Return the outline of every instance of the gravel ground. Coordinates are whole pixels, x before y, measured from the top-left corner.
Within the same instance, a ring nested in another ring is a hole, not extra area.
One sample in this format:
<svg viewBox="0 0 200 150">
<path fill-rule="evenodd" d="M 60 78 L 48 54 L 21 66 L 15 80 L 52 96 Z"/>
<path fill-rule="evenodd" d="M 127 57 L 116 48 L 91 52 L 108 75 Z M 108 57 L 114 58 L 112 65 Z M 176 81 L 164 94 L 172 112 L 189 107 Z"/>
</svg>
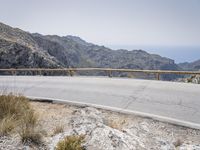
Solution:
<svg viewBox="0 0 200 150">
<path fill-rule="evenodd" d="M 29 144 L 23 145 L 20 141 L 20 139 L 18 135 L 14 133 L 9 136 L 0 137 L 0 150 L 4 150 L 41 149 L 55 149 L 57 142 L 65 137 L 65 136 L 73 134 L 85 134 L 85 140 L 84 147 L 88 150 L 119 150 L 148 149 L 158 149 L 169 150 L 173 149 L 188 150 L 200 150 L 200 131 L 179 126 L 177 126 L 161 122 L 146 118 L 142 118 L 137 116 L 124 114 L 88 107 L 79 107 L 62 104 L 55 104 L 40 102 L 31 102 L 31 104 L 40 117 L 40 125 L 42 126 L 43 138 L 43 144 L 39 145 L 35 145 Z M 55 128 L 60 126 L 64 127 L 62 133 L 54 133 Z"/>
</svg>

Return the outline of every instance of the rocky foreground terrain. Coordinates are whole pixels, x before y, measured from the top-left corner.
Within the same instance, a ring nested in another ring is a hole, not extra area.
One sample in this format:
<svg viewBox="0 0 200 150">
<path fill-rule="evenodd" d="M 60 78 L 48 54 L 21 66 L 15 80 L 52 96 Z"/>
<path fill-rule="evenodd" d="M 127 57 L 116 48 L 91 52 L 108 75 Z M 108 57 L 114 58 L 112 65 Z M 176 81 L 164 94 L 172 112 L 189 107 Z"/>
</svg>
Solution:
<svg viewBox="0 0 200 150">
<path fill-rule="evenodd" d="M 0 149 L 4 150 L 41 149 L 46 149 L 51 150 L 55 149 L 57 143 L 61 140 L 66 136 L 71 135 L 85 135 L 83 146 L 88 150 L 145 150 L 149 149 L 156 150 L 200 150 L 200 131 L 183 127 L 160 122 L 151 119 L 138 117 L 139 116 L 129 115 L 107 111 L 90 107 L 79 107 L 61 104 L 55 104 L 36 102 L 32 102 L 31 104 L 40 117 L 40 127 L 44 135 L 43 139 L 43 143 L 39 145 L 35 145 L 29 144 L 23 145 L 20 141 L 18 135 L 12 134 L 14 135 L 0 137 Z M 54 128 L 58 127 L 62 127 L 62 131 L 56 133 Z"/>
<path fill-rule="evenodd" d="M 195 75 L 188 77 L 184 78 L 180 78 L 175 81 L 188 83 L 200 84 L 200 75 Z"/>
</svg>

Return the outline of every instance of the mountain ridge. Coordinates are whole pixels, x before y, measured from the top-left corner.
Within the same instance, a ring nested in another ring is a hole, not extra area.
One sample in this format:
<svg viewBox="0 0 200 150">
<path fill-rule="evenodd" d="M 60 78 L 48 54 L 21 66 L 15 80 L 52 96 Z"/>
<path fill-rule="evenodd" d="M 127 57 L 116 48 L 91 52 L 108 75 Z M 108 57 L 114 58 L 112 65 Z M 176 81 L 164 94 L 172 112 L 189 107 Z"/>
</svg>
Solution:
<svg viewBox="0 0 200 150">
<path fill-rule="evenodd" d="M 179 63 L 178 66 L 185 70 L 200 70 L 200 59 L 192 62 L 189 62 Z"/>
<path fill-rule="evenodd" d="M 37 33 L 30 33 L 17 28 L 13 28 L 0 22 L 0 41 L 1 39 L 0 48 L 0 68 L 4 68 L 35 67 L 61 68 L 64 67 L 102 67 L 118 68 L 139 69 L 174 70 L 181 70 L 181 67 L 175 64 L 174 60 L 155 54 L 150 54 L 143 50 L 134 50 L 130 51 L 122 49 L 117 50 L 113 50 L 104 46 L 101 46 L 87 42 L 79 37 L 70 35 L 66 36 L 50 35 L 44 35 Z M 25 55 L 28 59 L 24 63 L 24 67 L 21 62 L 24 58 Z M 4 46 L 5 44 L 10 46 Z M 15 45 L 15 47 L 11 46 Z"/>
</svg>

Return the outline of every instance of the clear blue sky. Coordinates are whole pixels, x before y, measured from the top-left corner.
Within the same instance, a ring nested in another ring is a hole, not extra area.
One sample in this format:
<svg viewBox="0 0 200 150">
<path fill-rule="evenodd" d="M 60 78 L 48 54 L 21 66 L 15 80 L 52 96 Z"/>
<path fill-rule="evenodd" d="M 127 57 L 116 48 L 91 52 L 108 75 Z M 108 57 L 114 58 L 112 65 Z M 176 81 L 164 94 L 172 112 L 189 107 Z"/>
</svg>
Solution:
<svg viewBox="0 0 200 150">
<path fill-rule="evenodd" d="M 71 35 L 79 36 L 87 41 L 102 45 L 108 45 L 112 47 L 120 48 L 124 45 L 135 47 L 141 46 L 141 48 L 145 46 L 158 47 L 200 47 L 200 0 L 0 0 L 0 21 L 9 25 L 20 28 L 27 31 L 34 32 L 38 32 L 44 34 Z M 198 55 L 200 60 L 200 49 L 194 50 L 194 59 L 198 57 L 195 52 L 199 51 Z M 172 53 L 173 51 L 169 49 L 168 54 Z M 160 52 L 158 48 L 158 54 L 163 54 Z M 186 58 L 185 60 L 190 60 Z"/>
</svg>

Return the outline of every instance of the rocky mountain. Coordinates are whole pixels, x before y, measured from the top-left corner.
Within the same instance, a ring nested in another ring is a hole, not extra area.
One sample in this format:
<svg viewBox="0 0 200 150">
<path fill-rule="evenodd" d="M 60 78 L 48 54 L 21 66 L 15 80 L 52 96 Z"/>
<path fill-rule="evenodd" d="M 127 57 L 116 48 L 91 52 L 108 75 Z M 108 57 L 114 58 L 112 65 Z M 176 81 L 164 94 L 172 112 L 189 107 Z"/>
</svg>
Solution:
<svg viewBox="0 0 200 150">
<path fill-rule="evenodd" d="M 59 43 L 65 49 L 65 53 L 68 53 L 69 59 L 70 59 L 69 64 L 70 66 L 77 67 L 101 67 L 122 68 L 144 69 L 169 69 L 169 68 L 174 70 L 178 69 L 178 67 L 174 62 L 173 60 L 159 56 L 159 55 L 150 54 L 142 50 L 135 50 L 131 51 L 125 50 L 114 50 L 107 48 L 103 46 L 93 45 L 95 44 L 88 43 L 78 37 L 70 36 L 61 37 L 57 36 L 44 36 L 36 34 L 35 38 L 39 37 L 50 40 L 50 41 Z"/>
<path fill-rule="evenodd" d="M 142 50 L 134 50 L 130 51 L 126 50 L 113 50 L 109 48 L 102 46 L 96 45 L 85 41 L 78 37 L 72 36 L 65 36 L 61 37 L 56 35 L 43 35 L 36 33 L 32 34 L 17 28 L 13 28 L 0 22 L 0 68 L 9 68 L 38 67 L 46 67 L 50 68 L 65 67 L 101 67 L 122 68 L 139 69 L 143 69 L 180 70 L 179 66 L 175 64 L 173 60 L 168 58 L 162 57 L 158 55 L 148 53 Z"/>
<path fill-rule="evenodd" d="M 190 63 L 188 62 L 178 64 L 179 66 L 180 67 L 184 69 L 185 70 L 200 70 L 200 59 L 198 60 Z"/>
<path fill-rule="evenodd" d="M 48 67 L 53 68 L 62 66 L 61 65 L 61 64 L 57 59 L 41 49 L 30 33 L 23 31 L 19 29 L 10 27 L 4 24 L 0 23 L 0 68 L 13 68 L 34 67 Z"/>
</svg>

